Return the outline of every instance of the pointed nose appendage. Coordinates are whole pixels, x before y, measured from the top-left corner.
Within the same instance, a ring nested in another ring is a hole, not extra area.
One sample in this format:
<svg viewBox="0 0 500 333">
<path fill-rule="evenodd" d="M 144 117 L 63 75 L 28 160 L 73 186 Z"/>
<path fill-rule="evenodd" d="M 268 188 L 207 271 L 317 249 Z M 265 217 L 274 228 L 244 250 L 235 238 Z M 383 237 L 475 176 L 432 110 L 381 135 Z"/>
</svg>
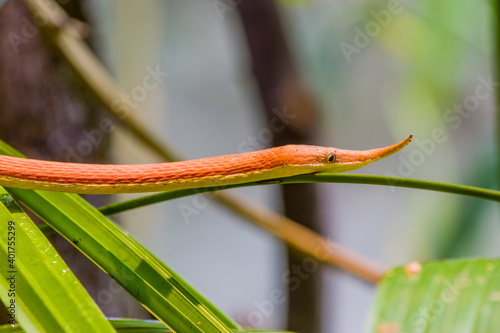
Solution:
<svg viewBox="0 0 500 333">
<path fill-rule="evenodd" d="M 389 156 L 399 151 L 412 141 L 412 133 L 406 139 L 394 145 L 382 148 L 378 148 L 369 150 L 358 151 L 354 150 L 346 150 L 338 149 L 336 152 L 336 163 L 334 164 L 342 165 L 342 169 L 346 171 L 354 170 L 362 167 L 379 160 Z"/>
</svg>

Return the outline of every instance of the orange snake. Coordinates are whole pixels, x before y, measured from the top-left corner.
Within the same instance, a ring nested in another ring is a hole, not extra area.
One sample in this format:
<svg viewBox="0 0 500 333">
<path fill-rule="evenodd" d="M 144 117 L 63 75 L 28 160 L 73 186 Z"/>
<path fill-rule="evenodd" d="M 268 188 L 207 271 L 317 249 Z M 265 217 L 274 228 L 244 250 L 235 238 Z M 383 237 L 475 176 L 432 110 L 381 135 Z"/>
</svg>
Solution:
<svg viewBox="0 0 500 333">
<path fill-rule="evenodd" d="M 97 194 L 152 192 L 235 184 L 279 178 L 302 174 L 323 173 L 338 173 L 357 169 L 388 156 L 400 150 L 411 141 L 411 136 L 394 145 L 383 148 L 362 151 L 346 150 L 325 147 L 301 145 L 289 145 L 252 152 L 177 162 L 134 165 L 115 165 L 54 162 L 0 155 L 0 186 L 42 190 Z"/>
</svg>

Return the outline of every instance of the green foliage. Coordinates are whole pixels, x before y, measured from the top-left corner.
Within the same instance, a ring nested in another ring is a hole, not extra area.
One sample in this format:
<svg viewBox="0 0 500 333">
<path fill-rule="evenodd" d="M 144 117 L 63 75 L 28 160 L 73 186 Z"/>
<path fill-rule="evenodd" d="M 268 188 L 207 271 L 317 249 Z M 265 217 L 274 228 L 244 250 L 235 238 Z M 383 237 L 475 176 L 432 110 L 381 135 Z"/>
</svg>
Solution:
<svg viewBox="0 0 500 333">
<path fill-rule="evenodd" d="M 176 331 L 211 332 L 236 332 L 244 331 L 207 301 L 164 264 L 80 197 L 74 194 L 16 189 L 7 190 L 44 220 L 48 226 L 68 239 L 79 249 L 109 274 L 166 325 Z M 388 272 L 379 288 L 374 313 L 375 319 L 371 325 L 373 331 L 394 327 L 419 331 L 423 328 L 461 327 L 467 324 L 479 329 L 491 327 L 497 323 L 489 317 L 479 317 L 485 311 L 491 313 L 496 301 L 498 260 L 475 260 L 467 261 L 434 262 L 423 264 L 421 272 L 409 275 L 402 266 Z M 41 232 L 27 217 L 6 191 L 1 194 L 4 206 L 0 207 L 1 228 L 7 228 L 10 221 L 15 221 L 19 228 L 19 237 L 28 237 L 22 242 L 25 255 L 17 259 L 20 275 L 19 314 L 17 318 L 23 327 L 45 331 L 68 329 L 74 327 L 99 327 L 99 331 L 114 330 L 109 324 Z M 397 178 L 356 175 L 312 175 L 281 179 L 281 183 L 308 182 L 342 182 L 401 186 L 443 191 L 479 197 L 499 201 L 500 194 L 496 191 L 464 186 Z M 199 193 L 200 189 L 168 192 L 146 197 L 102 209 L 108 213 L 114 213 L 142 205 Z M 128 321 L 112 322 L 115 328 L 132 332 L 141 330 L 154 332 L 166 330 L 160 322 Z M 0 284 L 1 299 L 8 306 L 9 298 L 6 293 L 8 285 L 6 272 Z M 4 143 L 0 142 L 0 153 L 20 156 L 17 152 Z M 467 309 L 472 311 L 465 323 L 463 315 L 456 316 Z M 7 229 L 1 233 L 0 242 L 6 243 Z M 77 311 L 74 307 L 84 307 L 85 311 Z M 3 272 L 9 271 L 3 266 Z"/>
<path fill-rule="evenodd" d="M 479 333 L 496 332 L 500 326 L 500 318 L 497 314 L 500 309 L 500 259 L 474 259 L 472 260 L 457 260 L 425 263 L 421 265 L 414 263 L 395 268 L 387 272 L 385 277 L 379 285 L 373 312 L 373 319 L 369 328 L 369 332 L 472 332 Z"/>
<path fill-rule="evenodd" d="M 50 226 L 70 241 L 81 251 L 112 277 L 126 290 L 153 313 L 158 318 L 175 331 L 184 332 L 229 332 L 240 327 L 224 315 L 163 263 L 79 196 L 74 194 L 16 189 L 10 188 L 9 192 L 45 221 Z M 21 155 L 4 143 L 0 141 L 0 153 L 4 154 Z M 4 219 L 1 223 L 7 223 L 8 219 Z"/>
<path fill-rule="evenodd" d="M 114 330 L 97 306 L 43 234 L 4 189 L 0 187 L 0 258 L 0 271 L 2 275 L 0 279 L 0 298 L 9 311 L 9 320 L 13 323 L 17 321 L 26 331 L 49 332 L 75 332 L 87 330 L 98 332 L 114 332 Z"/>
<path fill-rule="evenodd" d="M 172 331 L 167 328 L 164 324 L 159 321 L 151 320 L 127 319 L 110 319 L 109 322 L 115 329 L 119 333 L 168 333 Z M 26 332 L 19 326 L 4 325 L 0 327 L 0 333 L 19 333 Z M 249 332 L 262 333 L 288 333 L 283 331 L 265 330 L 249 329 L 251 330 L 233 330 L 232 333 L 245 333 Z"/>
</svg>

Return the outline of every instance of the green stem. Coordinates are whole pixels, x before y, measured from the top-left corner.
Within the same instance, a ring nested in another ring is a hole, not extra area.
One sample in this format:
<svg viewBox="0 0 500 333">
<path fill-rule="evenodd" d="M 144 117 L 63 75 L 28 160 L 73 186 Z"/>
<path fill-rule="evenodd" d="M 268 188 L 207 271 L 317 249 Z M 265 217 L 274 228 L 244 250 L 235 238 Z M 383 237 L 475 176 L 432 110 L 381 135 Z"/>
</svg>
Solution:
<svg viewBox="0 0 500 333">
<path fill-rule="evenodd" d="M 254 183 L 239 184 L 224 186 L 189 189 L 162 192 L 150 195 L 146 195 L 141 197 L 112 204 L 105 205 L 98 208 L 99 211 L 105 215 L 111 215 L 123 212 L 129 210 L 157 203 L 193 195 L 209 192 L 211 192 L 239 187 L 254 186 L 259 184 L 254 182 Z"/>
<path fill-rule="evenodd" d="M 240 187 L 270 184 L 277 184 L 306 183 L 312 182 L 317 183 L 347 183 L 373 185 L 380 185 L 420 189 L 457 194 L 500 202 L 500 191 L 470 186 L 445 183 L 397 177 L 393 177 L 366 175 L 342 174 L 314 174 L 312 175 L 303 175 L 266 181 L 215 187 L 210 187 L 194 189 L 179 190 L 159 193 L 100 207 L 99 210 L 106 215 L 110 215 L 156 203 L 201 193 Z"/>
<path fill-rule="evenodd" d="M 284 180 L 283 183 L 310 182 L 339 183 L 350 183 L 372 185 L 381 185 L 397 187 L 411 188 L 443 192 L 468 196 L 500 202 L 500 191 L 471 186 L 454 184 L 422 180 L 397 177 L 391 177 L 367 175 L 333 175 L 319 174 L 317 175 L 308 175 L 293 177 Z"/>
</svg>

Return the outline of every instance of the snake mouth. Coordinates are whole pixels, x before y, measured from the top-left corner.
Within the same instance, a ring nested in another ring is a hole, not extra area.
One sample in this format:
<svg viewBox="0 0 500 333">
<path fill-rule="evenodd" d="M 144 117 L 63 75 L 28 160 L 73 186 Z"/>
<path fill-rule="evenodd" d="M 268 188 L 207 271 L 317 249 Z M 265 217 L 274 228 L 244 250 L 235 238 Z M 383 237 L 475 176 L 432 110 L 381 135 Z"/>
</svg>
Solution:
<svg viewBox="0 0 500 333">
<path fill-rule="evenodd" d="M 412 133 L 407 138 L 400 142 L 396 144 L 387 147 L 368 150 L 359 151 L 353 150 L 344 150 L 338 149 L 336 152 L 336 159 L 335 163 L 338 164 L 343 165 L 353 170 L 359 168 L 368 164 L 379 160 L 391 155 L 399 151 L 404 148 L 407 144 L 411 142 L 412 138 Z"/>
</svg>

